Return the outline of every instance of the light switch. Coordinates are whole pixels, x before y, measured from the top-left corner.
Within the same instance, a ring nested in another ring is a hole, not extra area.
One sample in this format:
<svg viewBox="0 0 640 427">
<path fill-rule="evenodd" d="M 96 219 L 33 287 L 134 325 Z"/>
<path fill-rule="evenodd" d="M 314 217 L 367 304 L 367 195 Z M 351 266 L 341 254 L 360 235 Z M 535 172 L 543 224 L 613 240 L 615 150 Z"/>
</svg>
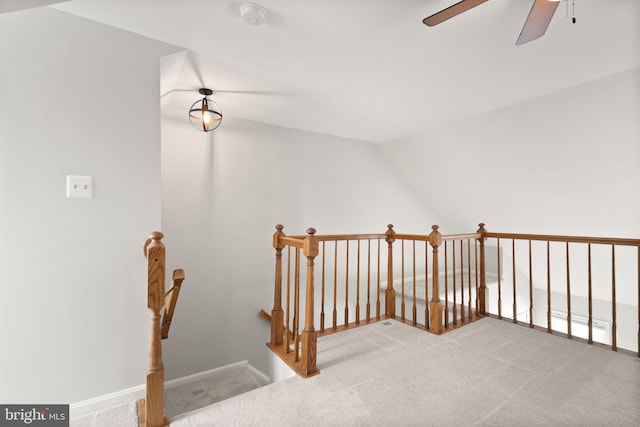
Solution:
<svg viewBox="0 0 640 427">
<path fill-rule="evenodd" d="M 93 198 L 93 176 L 82 176 L 68 175 L 66 182 L 66 198 Z"/>
</svg>

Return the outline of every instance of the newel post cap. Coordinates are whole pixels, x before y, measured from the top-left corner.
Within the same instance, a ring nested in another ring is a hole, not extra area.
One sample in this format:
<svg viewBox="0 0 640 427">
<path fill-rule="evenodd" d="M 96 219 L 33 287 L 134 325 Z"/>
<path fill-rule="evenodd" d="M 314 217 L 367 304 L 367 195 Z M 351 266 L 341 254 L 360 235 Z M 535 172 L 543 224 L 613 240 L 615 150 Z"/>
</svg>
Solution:
<svg viewBox="0 0 640 427">
<path fill-rule="evenodd" d="M 440 232 L 439 231 L 439 226 L 437 225 L 432 225 L 432 230 L 430 234 L 429 235 L 429 241 L 432 247 L 436 247 L 441 245 L 442 243 L 442 236 Z"/>
<path fill-rule="evenodd" d="M 314 257 L 318 255 L 319 251 L 318 240 L 315 235 L 316 229 L 311 227 L 306 230 L 307 234 L 308 234 L 304 241 L 303 246 L 303 252 L 306 257 Z"/>
<path fill-rule="evenodd" d="M 393 224 L 388 224 L 387 226 L 387 230 L 385 233 L 387 237 L 385 238 L 386 242 L 390 244 L 394 242 L 395 241 L 395 237 L 394 237 L 396 233 L 395 232 L 393 229 Z"/>
<path fill-rule="evenodd" d="M 280 242 L 280 237 L 284 237 L 286 235 L 283 231 L 284 226 L 281 224 L 277 224 L 275 228 L 278 230 L 274 233 L 273 238 L 273 247 L 276 249 L 282 249 L 284 248 L 284 244 Z"/>
<path fill-rule="evenodd" d="M 477 239 L 482 242 L 485 238 L 486 231 L 484 223 L 479 223 L 479 227 L 477 231 L 477 233 L 481 235 L 481 237 Z"/>
<path fill-rule="evenodd" d="M 146 258 L 147 256 L 149 247 L 162 246 L 164 246 L 161 240 L 164 236 L 163 232 L 157 231 L 153 231 L 150 235 L 148 239 L 146 241 L 143 247 L 143 253 Z"/>
</svg>

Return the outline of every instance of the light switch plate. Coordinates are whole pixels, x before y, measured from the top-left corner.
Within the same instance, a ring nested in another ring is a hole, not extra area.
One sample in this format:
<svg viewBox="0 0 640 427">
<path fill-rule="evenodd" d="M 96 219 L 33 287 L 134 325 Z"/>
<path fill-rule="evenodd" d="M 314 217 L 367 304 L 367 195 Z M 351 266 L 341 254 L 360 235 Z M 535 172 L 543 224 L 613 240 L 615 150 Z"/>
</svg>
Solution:
<svg viewBox="0 0 640 427">
<path fill-rule="evenodd" d="M 84 176 L 68 175 L 66 182 L 66 198 L 93 198 L 93 176 Z"/>
</svg>

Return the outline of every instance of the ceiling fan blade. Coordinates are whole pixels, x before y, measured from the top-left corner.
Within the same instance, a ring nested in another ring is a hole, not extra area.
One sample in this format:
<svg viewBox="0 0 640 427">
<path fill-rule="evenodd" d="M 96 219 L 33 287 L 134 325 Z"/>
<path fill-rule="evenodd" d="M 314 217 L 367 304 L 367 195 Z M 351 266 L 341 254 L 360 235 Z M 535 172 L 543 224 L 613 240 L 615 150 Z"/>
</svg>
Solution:
<svg viewBox="0 0 640 427">
<path fill-rule="evenodd" d="M 515 45 L 520 45 L 534 40 L 544 35 L 557 8 L 559 4 L 559 1 L 542 0 L 535 0 L 519 37 Z"/>
<path fill-rule="evenodd" d="M 443 22 L 489 0 L 463 0 L 428 17 L 422 20 L 424 24 L 430 26 L 434 26 Z"/>
</svg>

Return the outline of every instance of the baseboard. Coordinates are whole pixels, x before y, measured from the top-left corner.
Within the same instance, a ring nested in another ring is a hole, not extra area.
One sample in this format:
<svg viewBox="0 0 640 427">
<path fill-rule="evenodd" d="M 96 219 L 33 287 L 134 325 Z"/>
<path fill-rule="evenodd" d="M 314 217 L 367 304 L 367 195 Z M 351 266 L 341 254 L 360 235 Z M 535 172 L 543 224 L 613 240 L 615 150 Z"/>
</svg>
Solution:
<svg viewBox="0 0 640 427">
<path fill-rule="evenodd" d="M 200 372 L 186 376 L 175 379 L 165 382 L 165 390 L 173 388 L 194 382 L 225 371 L 234 369 L 242 367 L 249 367 L 248 361 L 245 360 L 209 370 Z"/>
<path fill-rule="evenodd" d="M 254 374 L 258 379 L 258 380 L 262 386 L 266 385 L 271 383 L 269 376 L 264 373 L 256 368 L 249 364 L 247 364 L 248 366 L 247 365 L 248 370 Z"/>
<path fill-rule="evenodd" d="M 131 403 L 145 397 L 145 385 L 141 385 L 122 390 L 83 401 L 71 404 L 70 407 L 70 418 L 74 418 L 105 409 L 127 403 Z"/>
<path fill-rule="evenodd" d="M 70 418 L 74 418 L 105 409 L 127 403 L 133 403 L 138 400 L 145 397 L 145 384 L 137 386 L 83 401 L 71 404 L 70 407 Z M 173 388 L 198 381 L 225 371 L 241 367 L 245 367 L 258 377 L 259 381 L 264 385 L 269 383 L 269 377 L 251 365 L 246 360 L 190 375 L 165 382 L 165 390 Z"/>
</svg>

